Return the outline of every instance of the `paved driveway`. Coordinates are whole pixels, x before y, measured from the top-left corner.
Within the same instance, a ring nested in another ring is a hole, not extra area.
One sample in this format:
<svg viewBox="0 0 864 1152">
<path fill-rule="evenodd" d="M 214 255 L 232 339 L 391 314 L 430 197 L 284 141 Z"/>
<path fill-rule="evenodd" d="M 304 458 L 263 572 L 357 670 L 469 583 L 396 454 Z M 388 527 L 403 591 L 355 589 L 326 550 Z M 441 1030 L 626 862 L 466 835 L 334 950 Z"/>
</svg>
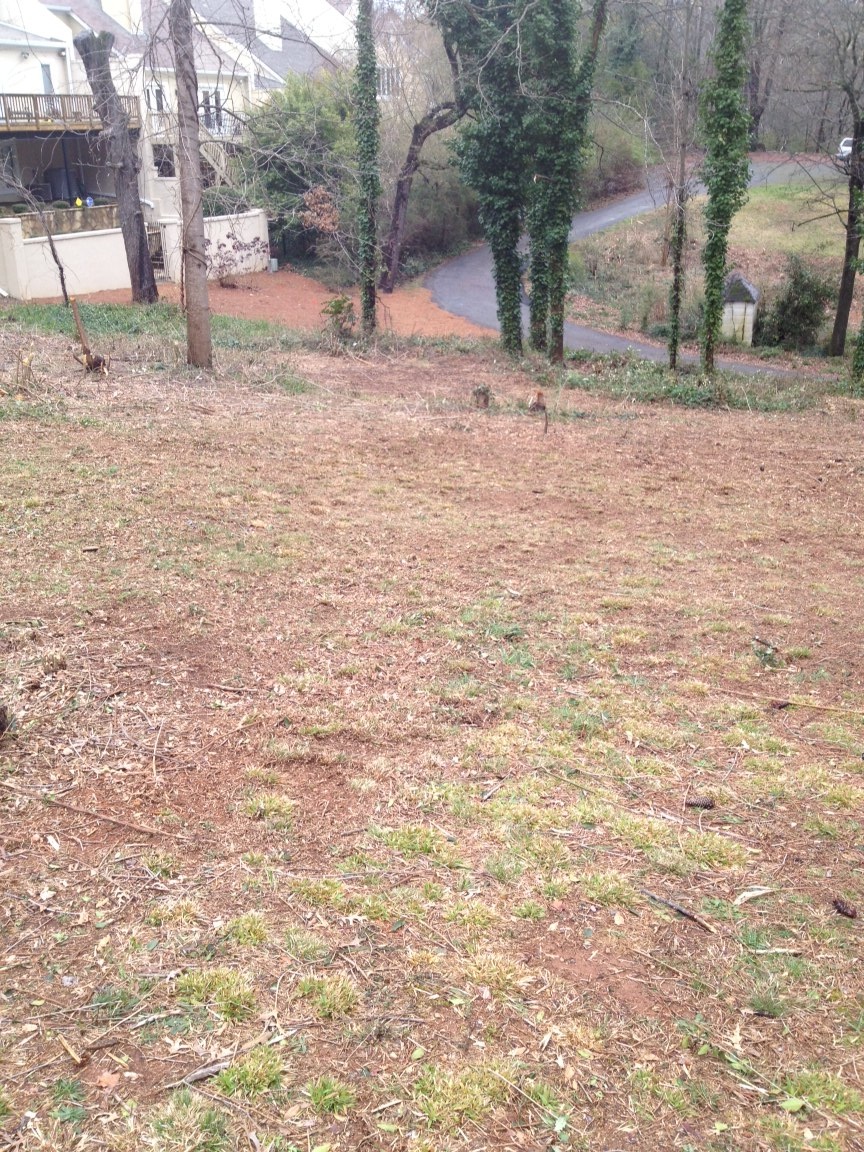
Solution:
<svg viewBox="0 0 864 1152">
<path fill-rule="evenodd" d="M 442 264 L 428 275 L 425 282 L 435 303 L 443 309 L 472 322 L 495 330 L 499 329 L 496 306 L 491 254 L 487 246 L 483 245 Z M 665 202 L 663 175 L 655 170 L 649 174 L 646 189 L 604 207 L 581 213 L 574 218 L 570 234 L 571 241 L 589 236 L 622 221 L 652 210 Z M 789 182 L 799 185 L 810 180 L 819 181 L 843 179 L 829 161 L 770 160 L 757 159 L 752 162 L 751 187 Z M 646 359 L 665 363 L 667 359 L 667 350 L 637 339 L 627 338 L 567 322 L 565 326 L 565 347 L 603 353 L 632 350 Z M 776 368 L 718 360 L 720 365 L 745 374 L 769 371 L 776 376 Z M 524 332 L 528 330 L 529 310 L 526 303 L 522 308 Z M 684 354 L 681 359 L 692 362 L 696 357 Z"/>
</svg>

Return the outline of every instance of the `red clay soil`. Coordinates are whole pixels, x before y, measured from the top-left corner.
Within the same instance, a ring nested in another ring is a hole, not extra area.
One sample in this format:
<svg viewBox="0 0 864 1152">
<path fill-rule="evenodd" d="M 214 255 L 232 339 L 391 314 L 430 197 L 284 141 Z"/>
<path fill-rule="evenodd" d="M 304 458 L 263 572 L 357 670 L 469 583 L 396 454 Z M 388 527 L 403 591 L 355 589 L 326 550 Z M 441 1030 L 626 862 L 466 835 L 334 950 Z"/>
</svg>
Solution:
<svg viewBox="0 0 864 1152">
<path fill-rule="evenodd" d="M 319 282 L 283 267 L 277 274 L 263 272 L 237 278 L 237 288 L 224 288 L 215 283 L 210 285 L 210 305 L 215 313 L 273 321 L 297 330 L 321 329 L 323 322 L 321 310 L 336 293 Z M 453 336 L 480 337 L 490 335 L 491 331 L 444 311 L 432 302 L 430 291 L 419 284 L 411 284 L 379 298 L 378 314 L 381 327 L 402 336 Z M 129 302 L 130 292 L 124 289 L 82 295 L 80 299 L 91 302 Z M 175 302 L 179 299 L 179 287 L 173 284 L 159 285 L 160 298 Z M 359 312 L 359 303 L 355 298 L 355 306 Z"/>
</svg>

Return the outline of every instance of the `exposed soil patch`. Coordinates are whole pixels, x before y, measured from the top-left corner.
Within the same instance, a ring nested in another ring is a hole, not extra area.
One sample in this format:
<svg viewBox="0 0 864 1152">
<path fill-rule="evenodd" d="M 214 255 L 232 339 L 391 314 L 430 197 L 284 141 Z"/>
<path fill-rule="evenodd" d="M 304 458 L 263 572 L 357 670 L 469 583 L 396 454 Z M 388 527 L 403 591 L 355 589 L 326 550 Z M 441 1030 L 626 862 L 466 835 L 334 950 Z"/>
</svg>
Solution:
<svg viewBox="0 0 864 1152">
<path fill-rule="evenodd" d="M 315 280 L 283 267 L 275 274 L 259 273 L 237 278 L 237 288 L 223 288 L 217 283 L 210 284 L 210 305 L 213 312 L 255 319 L 265 319 L 297 330 L 316 331 L 323 327 L 322 308 L 338 294 Z M 490 336 L 490 331 L 441 310 L 432 302 L 429 290 L 417 283 L 395 289 L 392 294 L 379 296 L 378 315 L 380 328 L 403 336 L 463 336 L 471 338 Z M 124 290 L 88 294 L 80 298 L 85 301 L 129 303 L 129 292 Z M 159 284 L 160 298 L 177 303 L 179 299 L 179 286 L 172 284 Z M 359 316 L 359 298 L 354 294 L 356 310 Z"/>
<path fill-rule="evenodd" d="M 34 395 L 4 397 L 0 464 L 3 693 L 14 726 L 0 744 L 2 1131 L 14 1148 L 134 1148 L 543 1149 L 568 1139 L 574 1149 L 859 1149 L 863 1132 L 861 920 L 838 915 L 833 898 L 864 906 L 864 696 L 861 673 L 864 467 L 858 402 L 831 399 L 807 415 L 693 412 L 562 392 L 547 436 L 523 405 L 535 382 L 499 362 L 430 348 L 344 357 L 220 347 L 215 375 L 189 372 L 141 341 L 119 337 L 107 381 L 79 376 L 64 341 L 2 324 L 0 342 L 6 382 L 22 343 L 33 349 Z M 470 391 L 488 383 L 494 405 L 475 411 Z M 695 921 L 644 895 L 646 890 L 689 909 Z M 686 805 L 709 794 L 712 810 Z M 290 373 L 292 394 L 272 383 Z"/>
</svg>

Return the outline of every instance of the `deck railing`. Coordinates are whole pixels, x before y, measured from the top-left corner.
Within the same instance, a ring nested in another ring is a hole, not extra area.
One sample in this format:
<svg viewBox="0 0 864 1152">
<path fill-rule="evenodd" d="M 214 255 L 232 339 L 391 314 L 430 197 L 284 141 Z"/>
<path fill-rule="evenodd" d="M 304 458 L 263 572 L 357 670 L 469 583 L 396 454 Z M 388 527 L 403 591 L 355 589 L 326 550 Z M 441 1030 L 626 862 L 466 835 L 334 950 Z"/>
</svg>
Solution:
<svg viewBox="0 0 864 1152">
<path fill-rule="evenodd" d="M 87 131 L 102 129 L 102 122 L 95 108 L 92 96 L 79 95 L 5 94 L 0 93 L 0 134 L 26 130 L 35 131 L 70 130 Z M 136 97 L 119 97 L 129 118 L 129 128 L 140 128 L 139 102 Z"/>
<path fill-rule="evenodd" d="M 202 108 L 199 111 L 199 120 L 202 136 L 228 141 L 241 139 L 246 129 L 245 121 L 234 113 L 224 108 L 207 110 Z M 148 115 L 150 134 L 154 140 L 172 143 L 176 140 L 178 125 L 176 113 L 167 111 L 151 111 Z"/>
</svg>

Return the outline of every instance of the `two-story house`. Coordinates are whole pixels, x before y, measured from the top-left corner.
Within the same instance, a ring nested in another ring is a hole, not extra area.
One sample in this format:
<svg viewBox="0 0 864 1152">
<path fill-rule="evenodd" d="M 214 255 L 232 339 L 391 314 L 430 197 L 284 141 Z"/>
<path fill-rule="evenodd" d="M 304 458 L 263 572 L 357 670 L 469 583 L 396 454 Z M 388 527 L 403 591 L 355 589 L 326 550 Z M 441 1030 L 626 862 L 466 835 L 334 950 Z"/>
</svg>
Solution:
<svg viewBox="0 0 864 1152">
<path fill-rule="evenodd" d="M 142 199 L 153 217 L 177 211 L 176 135 L 176 87 L 165 0 L 0 0 L 0 203 L 21 200 L 21 185 L 41 201 L 69 201 L 113 196 L 113 180 L 99 136 L 101 130 L 85 74 L 71 40 L 82 30 L 109 31 L 115 38 L 112 70 L 140 147 Z M 194 5 L 202 157 L 207 179 L 218 182 L 230 179 L 230 157 L 242 135 L 246 111 L 282 84 L 289 73 L 304 74 L 341 65 L 353 48 L 353 22 L 328 0 L 202 0 Z"/>
</svg>

